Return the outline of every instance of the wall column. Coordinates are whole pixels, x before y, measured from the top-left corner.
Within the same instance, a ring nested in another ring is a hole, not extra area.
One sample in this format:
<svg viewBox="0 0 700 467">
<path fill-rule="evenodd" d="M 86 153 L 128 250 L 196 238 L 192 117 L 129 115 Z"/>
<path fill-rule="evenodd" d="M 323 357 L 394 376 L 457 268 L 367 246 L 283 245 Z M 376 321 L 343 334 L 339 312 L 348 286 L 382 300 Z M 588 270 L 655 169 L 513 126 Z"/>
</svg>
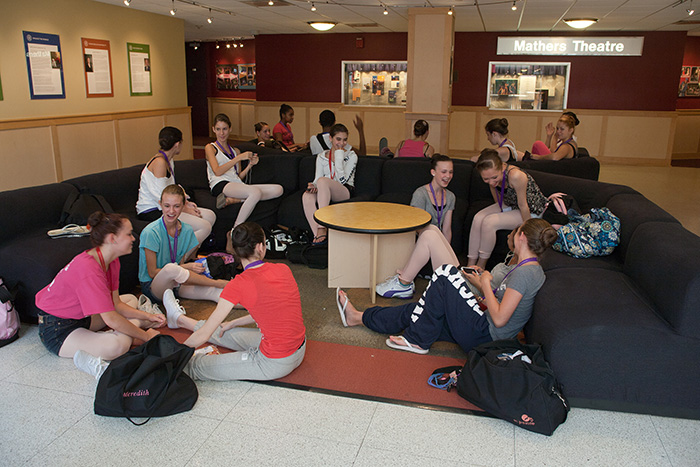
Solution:
<svg viewBox="0 0 700 467">
<path fill-rule="evenodd" d="M 454 36 L 454 15 L 448 15 L 449 8 L 409 8 L 408 47 L 408 76 L 406 117 L 406 135 L 412 135 L 413 123 L 418 119 L 427 120 L 430 126 L 429 143 L 435 147 L 437 153 L 447 154 L 449 138 L 449 125 L 448 118 L 451 99 L 451 83 Z"/>
</svg>

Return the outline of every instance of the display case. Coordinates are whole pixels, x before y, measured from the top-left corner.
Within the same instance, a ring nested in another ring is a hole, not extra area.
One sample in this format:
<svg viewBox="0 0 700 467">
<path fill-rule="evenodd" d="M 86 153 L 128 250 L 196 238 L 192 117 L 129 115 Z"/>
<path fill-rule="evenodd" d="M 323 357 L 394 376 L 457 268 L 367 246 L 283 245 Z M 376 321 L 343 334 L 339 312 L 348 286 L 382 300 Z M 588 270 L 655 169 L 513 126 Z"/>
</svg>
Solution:
<svg viewBox="0 0 700 467">
<path fill-rule="evenodd" d="M 407 85 L 407 61 L 342 61 L 342 101 L 344 105 L 401 107 L 406 105 Z"/>
<path fill-rule="evenodd" d="M 567 102 L 570 68 L 570 62 L 489 62 L 489 76 L 487 96 L 487 106 L 491 109 L 543 110 L 562 110 L 566 108 Z"/>
</svg>

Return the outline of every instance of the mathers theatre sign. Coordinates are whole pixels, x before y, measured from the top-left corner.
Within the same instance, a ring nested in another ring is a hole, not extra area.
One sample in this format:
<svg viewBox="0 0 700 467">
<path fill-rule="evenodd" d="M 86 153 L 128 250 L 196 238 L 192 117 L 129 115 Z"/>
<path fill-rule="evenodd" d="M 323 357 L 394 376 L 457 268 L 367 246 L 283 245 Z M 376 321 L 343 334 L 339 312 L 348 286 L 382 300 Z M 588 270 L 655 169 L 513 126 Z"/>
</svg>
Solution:
<svg viewBox="0 0 700 467">
<path fill-rule="evenodd" d="M 644 37 L 603 37 L 588 36 L 584 37 L 498 37 L 497 55 L 570 55 L 593 56 L 642 56 Z"/>
</svg>

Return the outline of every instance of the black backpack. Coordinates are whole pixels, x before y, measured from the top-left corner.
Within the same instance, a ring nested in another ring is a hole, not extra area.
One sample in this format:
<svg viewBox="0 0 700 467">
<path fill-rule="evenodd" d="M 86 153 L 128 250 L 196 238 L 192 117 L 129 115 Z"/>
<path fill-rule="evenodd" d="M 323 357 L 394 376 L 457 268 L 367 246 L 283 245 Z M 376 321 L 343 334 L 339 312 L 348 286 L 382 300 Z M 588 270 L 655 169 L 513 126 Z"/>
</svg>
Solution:
<svg viewBox="0 0 700 467">
<path fill-rule="evenodd" d="M 286 257 L 291 263 L 304 264 L 310 268 L 315 269 L 326 269 L 328 266 L 328 243 L 319 244 L 296 242 L 288 244 L 286 251 Z"/>
<path fill-rule="evenodd" d="M 541 346 L 524 344 L 514 339 L 494 341 L 480 345 L 469 352 L 467 361 L 457 379 L 458 394 L 470 402 L 489 413 L 520 427 L 540 434 L 551 435 L 560 423 L 564 422 L 570 409 L 561 387 L 549 365 L 544 358 Z"/>
<path fill-rule="evenodd" d="M 78 193 L 71 193 L 64 204 L 63 211 L 59 223 L 59 228 L 69 224 L 76 224 L 81 226 L 86 225 L 89 217 L 93 212 L 100 211 L 106 213 L 111 213 L 115 212 L 103 196 L 89 193 L 85 190 L 82 190 Z"/>
<path fill-rule="evenodd" d="M 192 379 L 182 371 L 194 353 L 194 349 L 179 343 L 171 336 L 160 334 L 112 361 L 101 377 L 97 386 L 94 407 L 95 414 L 114 417 L 125 417 L 137 426 L 148 422 L 136 423 L 130 417 L 160 417 L 188 411 L 193 407 L 198 398 L 198 391 Z"/>
</svg>

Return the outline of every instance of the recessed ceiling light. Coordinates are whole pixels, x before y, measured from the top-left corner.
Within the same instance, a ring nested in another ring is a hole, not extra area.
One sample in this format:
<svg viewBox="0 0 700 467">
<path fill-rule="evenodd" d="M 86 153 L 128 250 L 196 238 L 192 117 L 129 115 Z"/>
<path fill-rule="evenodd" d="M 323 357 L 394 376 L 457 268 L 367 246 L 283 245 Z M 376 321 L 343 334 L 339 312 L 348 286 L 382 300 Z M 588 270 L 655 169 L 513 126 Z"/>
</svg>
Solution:
<svg viewBox="0 0 700 467">
<path fill-rule="evenodd" d="M 569 26 L 576 29 L 584 29 L 596 23 L 597 23 L 598 19 L 594 18 L 572 18 L 562 20 Z"/>
</svg>

